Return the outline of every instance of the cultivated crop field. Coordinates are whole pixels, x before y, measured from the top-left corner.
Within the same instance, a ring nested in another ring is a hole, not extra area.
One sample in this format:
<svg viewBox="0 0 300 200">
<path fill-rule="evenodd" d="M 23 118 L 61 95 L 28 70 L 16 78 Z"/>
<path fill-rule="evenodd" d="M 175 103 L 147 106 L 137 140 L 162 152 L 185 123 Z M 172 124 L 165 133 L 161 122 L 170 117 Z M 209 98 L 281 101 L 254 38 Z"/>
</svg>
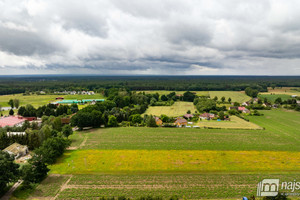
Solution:
<svg viewBox="0 0 300 200">
<path fill-rule="evenodd" d="M 175 174 L 116 174 L 86 175 L 80 175 L 66 176 L 63 180 L 58 176 L 51 175 L 39 185 L 38 192 L 36 192 L 32 195 L 32 199 L 40 199 L 57 197 L 57 199 L 91 199 L 106 196 L 124 196 L 133 198 L 150 195 L 168 198 L 172 195 L 176 195 L 180 197 L 191 199 L 215 198 L 239 198 L 242 196 L 248 196 L 255 195 L 257 183 L 264 178 L 280 178 L 281 180 L 292 181 L 295 179 L 299 180 L 300 174 L 270 174 L 266 175 L 256 174 L 199 174 L 195 173 L 191 174 L 185 173 L 179 173 Z M 46 192 L 49 187 L 49 182 L 57 182 L 52 187 L 65 184 L 63 189 L 61 192 L 57 187 L 54 193 Z M 40 192 L 45 191 L 45 193 Z"/>
<path fill-rule="evenodd" d="M 250 100 L 252 98 L 248 96 L 243 92 L 233 91 L 209 91 L 209 94 L 210 98 L 215 98 L 213 97 L 217 96 L 219 101 L 220 101 L 223 96 L 226 98 L 225 101 L 228 101 L 229 96 L 232 100 L 232 102 L 237 102 L 242 103 Z"/>
<path fill-rule="evenodd" d="M 262 129 L 261 127 L 253 123 L 249 122 L 246 121 L 236 116 L 230 116 L 231 121 L 225 121 L 207 120 L 202 120 L 195 124 L 201 127 L 219 128 L 226 129 Z"/>
<path fill-rule="evenodd" d="M 94 95 L 58 95 L 60 94 L 54 95 L 33 95 L 23 96 L 23 94 L 5 95 L 0 95 L 0 105 L 3 107 L 9 107 L 8 102 L 11 99 L 19 99 L 20 101 L 20 106 L 30 104 L 36 107 L 42 106 L 54 101 L 56 101 L 55 98 L 58 97 L 63 97 L 66 99 L 104 99 L 103 95 L 98 93 Z"/>
<path fill-rule="evenodd" d="M 299 95 L 300 97 L 300 88 L 298 87 L 275 87 L 274 89 L 270 87 L 268 88 L 268 92 L 260 93 L 263 94 L 279 94 L 294 95 Z"/>
<path fill-rule="evenodd" d="M 146 110 L 145 114 L 150 114 L 154 115 L 159 116 L 163 114 L 174 117 L 179 116 L 181 116 L 187 113 L 188 109 L 189 111 L 190 109 L 191 113 L 195 113 L 196 109 L 192 102 L 176 102 L 171 106 L 151 106 Z"/>
<path fill-rule="evenodd" d="M 134 198 L 150 195 L 168 198 L 173 195 L 177 195 L 181 198 L 192 199 L 235 199 L 256 194 L 257 183 L 265 178 L 279 178 L 280 180 L 291 181 L 300 179 L 300 155 L 299 124 L 300 112 L 281 110 L 261 111 L 265 116 L 249 116 L 250 122 L 255 123 L 266 130 L 245 130 L 211 129 L 125 127 L 121 128 L 103 128 L 86 131 L 78 132 L 71 136 L 73 150 L 69 150 L 59 159 L 57 163 L 51 166 L 50 176 L 40 184 L 30 198 L 35 199 L 55 198 L 60 199 L 96 199 L 103 196 L 110 197 L 124 196 Z M 50 191 L 42 195 L 45 190 Z M 54 182 L 55 186 L 50 185 Z"/>
</svg>

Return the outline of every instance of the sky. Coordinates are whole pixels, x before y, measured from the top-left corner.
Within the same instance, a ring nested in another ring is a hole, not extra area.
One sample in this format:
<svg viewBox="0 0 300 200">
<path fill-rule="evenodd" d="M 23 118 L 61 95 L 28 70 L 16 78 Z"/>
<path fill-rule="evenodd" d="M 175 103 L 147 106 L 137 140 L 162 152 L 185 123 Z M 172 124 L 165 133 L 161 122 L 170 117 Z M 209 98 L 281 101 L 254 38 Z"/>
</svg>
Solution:
<svg viewBox="0 0 300 200">
<path fill-rule="evenodd" d="M 126 0 L 0 0 L 0 75 L 19 74 L 93 74 L 106 75 L 110 74 L 123 75 L 143 74 L 162 75 L 300 75 L 300 0 L 253 0 L 249 1 L 231 0 Z"/>
</svg>

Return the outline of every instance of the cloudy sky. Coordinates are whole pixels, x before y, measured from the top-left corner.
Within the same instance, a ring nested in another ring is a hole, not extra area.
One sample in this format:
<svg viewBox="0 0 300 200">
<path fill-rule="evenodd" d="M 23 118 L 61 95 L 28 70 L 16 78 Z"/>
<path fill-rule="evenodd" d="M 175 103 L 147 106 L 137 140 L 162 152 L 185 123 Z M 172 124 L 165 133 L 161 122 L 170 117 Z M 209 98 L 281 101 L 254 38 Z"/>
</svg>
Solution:
<svg viewBox="0 0 300 200">
<path fill-rule="evenodd" d="M 300 0 L 254 0 L 248 1 L 232 0 L 139 0 L 5 0 L 0 0 L 0 75 L 11 74 L 122 74 L 209 75 L 300 75 Z"/>
</svg>

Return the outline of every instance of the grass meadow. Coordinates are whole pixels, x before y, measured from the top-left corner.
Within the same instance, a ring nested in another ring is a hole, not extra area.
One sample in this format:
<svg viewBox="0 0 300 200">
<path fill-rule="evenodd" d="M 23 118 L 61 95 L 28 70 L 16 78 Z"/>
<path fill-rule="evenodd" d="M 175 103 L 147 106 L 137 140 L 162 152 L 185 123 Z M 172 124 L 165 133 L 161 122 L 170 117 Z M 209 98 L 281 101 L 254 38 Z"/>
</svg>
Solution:
<svg viewBox="0 0 300 200">
<path fill-rule="evenodd" d="M 26 105 L 29 104 L 34 105 L 32 106 L 37 107 L 45 105 L 51 102 L 56 101 L 55 98 L 58 97 L 63 97 L 66 99 L 102 99 L 105 97 L 101 94 L 98 93 L 94 95 L 49 95 L 33 95 L 23 96 L 23 94 L 5 95 L 0 95 L 0 105 L 3 107 L 9 107 L 8 102 L 11 99 L 19 99 L 20 101 L 20 106 Z"/>
<path fill-rule="evenodd" d="M 226 129 L 261 129 L 263 128 L 251 122 L 248 122 L 236 116 L 230 116 L 231 121 L 225 121 L 207 120 L 202 120 L 195 124 L 201 127 L 217 128 Z"/>
<path fill-rule="evenodd" d="M 209 91 L 210 98 L 215 98 L 213 97 L 217 96 L 219 101 L 221 101 L 221 99 L 224 95 L 225 99 L 226 97 L 225 101 L 228 101 L 229 96 L 232 100 L 232 102 L 237 102 L 242 103 L 251 99 L 251 97 L 247 96 L 244 92 L 232 91 Z"/>
<path fill-rule="evenodd" d="M 283 94 L 271 94 L 273 95 L 269 94 L 259 94 L 258 97 L 262 99 L 266 98 L 273 103 L 274 103 L 277 98 L 281 98 L 283 101 L 291 98 L 291 95 Z"/>
<path fill-rule="evenodd" d="M 173 105 L 169 106 L 151 106 L 146 110 L 145 114 L 150 114 L 154 115 L 159 116 L 163 114 L 174 117 L 179 116 L 181 116 L 187 113 L 188 109 L 189 111 L 190 109 L 191 113 L 195 113 L 196 109 L 192 102 L 175 102 Z"/>
<path fill-rule="evenodd" d="M 229 173 L 238 172 L 263 172 L 300 171 L 300 152 L 286 152 L 282 151 L 278 152 L 268 151 L 235 151 L 181 150 L 78 150 L 67 152 L 56 164 L 51 166 L 51 173 L 58 174 L 90 174 L 113 173 L 123 173 L 146 172 L 150 173 L 155 172 L 219 172 Z"/>
</svg>

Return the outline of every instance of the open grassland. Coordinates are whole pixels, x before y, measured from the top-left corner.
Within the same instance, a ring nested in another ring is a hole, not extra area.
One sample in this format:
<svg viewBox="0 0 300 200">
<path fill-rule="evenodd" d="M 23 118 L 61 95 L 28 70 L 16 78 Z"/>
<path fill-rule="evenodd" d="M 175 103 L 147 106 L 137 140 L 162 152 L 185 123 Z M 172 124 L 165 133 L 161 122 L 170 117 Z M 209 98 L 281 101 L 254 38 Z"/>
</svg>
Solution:
<svg viewBox="0 0 300 200">
<path fill-rule="evenodd" d="M 255 123 L 262 127 L 266 127 L 264 128 L 269 131 L 267 132 L 273 133 L 273 138 L 278 137 L 279 138 L 289 137 L 298 142 L 300 141 L 300 112 L 298 112 L 290 110 L 284 110 L 278 109 L 276 110 L 270 110 L 260 111 L 264 116 L 257 117 L 253 116 L 249 116 L 246 118 L 250 119 L 250 121 Z"/>
<path fill-rule="evenodd" d="M 176 94 L 183 94 L 187 91 L 175 91 L 159 90 L 155 90 L 151 91 L 141 91 L 144 92 L 147 94 L 153 94 L 158 93 L 160 95 L 166 95 L 171 93 L 172 92 L 176 92 Z M 190 91 L 195 93 L 199 96 L 209 96 L 209 92 L 207 91 Z M 139 92 L 138 90 L 137 92 Z"/>
<path fill-rule="evenodd" d="M 260 93 L 261 94 L 281 94 L 292 95 L 296 95 L 300 96 L 300 88 L 298 87 L 277 87 L 273 89 L 270 86 L 268 89 L 268 92 Z"/>
<path fill-rule="evenodd" d="M 201 127 L 217 128 L 228 129 L 262 129 L 261 127 L 253 123 L 249 122 L 246 121 L 236 116 L 230 116 L 231 121 L 225 121 L 207 120 L 200 120 L 196 125 L 200 126 Z"/>
<path fill-rule="evenodd" d="M 75 134 L 81 134 L 87 137 L 85 144 L 81 149 L 145 149 L 168 150 L 244 150 L 289 151 L 300 151 L 300 134 L 299 130 L 300 124 L 300 113 L 294 111 L 274 110 L 268 111 L 261 111 L 265 116 L 249 116 L 250 122 L 255 123 L 266 130 L 240 130 L 218 129 L 200 129 L 178 128 L 157 128 L 135 127 L 97 129 L 87 132 L 79 132 Z"/>
<path fill-rule="evenodd" d="M 94 129 L 87 131 L 76 132 L 71 138 L 73 142 L 72 147 L 79 149 L 67 151 L 51 169 L 49 177 L 38 186 L 36 191 L 32 193 L 30 199 L 99 199 L 99 197 L 113 197 L 124 196 L 134 198 L 150 195 L 166 198 L 175 195 L 183 199 L 239 199 L 244 196 L 256 195 L 257 183 L 266 178 L 278 178 L 282 181 L 292 181 L 300 179 L 300 143 L 299 138 L 300 112 L 281 110 L 273 110 L 269 111 L 261 111 L 265 116 L 249 116 L 250 121 L 256 123 L 266 130 L 236 130 L 214 129 L 164 128 L 153 128 L 137 127 Z M 55 173 L 64 174 L 59 176 Z"/>
<path fill-rule="evenodd" d="M 145 114 L 150 114 L 154 115 L 159 116 L 163 114 L 170 116 L 176 117 L 177 116 L 181 116 L 187 113 L 188 109 L 189 111 L 190 109 L 191 113 L 195 113 L 196 109 L 192 102 L 176 102 L 171 106 L 151 106 L 146 110 Z"/>
<path fill-rule="evenodd" d="M 23 96 L 23 94 L 5 95 L 0 95 L 0 105 L 3 107 L 9 107 L 8 102 L 11 99 L 19 99 L 20 101 L 20 106 L 30 104 L 34 106 L 34 107 L 38 107 L 44 105 L 57 100 L 54 99 L 57 97 L 63 97 L 66 99 L 102 99 L 104 98 L 102 94 L 98 94 L 98 93 L 94 95 L 57 95 L 33 95 Z"/>
<path fill-rule="evenodd" d="M 50 175 L 47 179 L 40 184 L 38 188 L 38 192 L 33 193 L 30 199 L 41 199 L 59 197 L 56 199 L 96 199 L 100 197 L 111 197 L 126 196 L 134 199 L 143 196 L 160 196 L 164 198 L 169 198 L 172 194 L 184 199 L 192 199 L 217 198 L 228 199 L 229 197 L 233 199 L 239 198 L 243 196 L 250 196 L 256 194 L 257 183 L 263 179 L 268 178 L 279 178 L 280 180 L 291 181 L 300 179 L 300 174 L 270 174 L 266 175 L 256 174 L 186 174 L 179 174 L 129 174 L 131 175 L 121 174 L 116 175 L 112 174 L 92 175 L 73 175 L 60 192 L 56 185 L 62 185 L 66 183 L 65 179 L 61 179 L 60 176 L 54 176 Z M 52 191 L 56 188 L 55 193 L 47 191 L 50 185 Z M 53 186 L 48 184 L 52 182 L 55 183 Z M 41 192 L 45 190 L 45 194 Z"/>
<path fill-rule="evenodd" d="M 282 100 L 283 101 L 291 98 L 291 95 L 283 94 L 278 94 L 272 95 L 274 94 L 270 95 L 272 94 L 259 94 L 258 97 L 262 99 L 263 101 L 265 97 L 266 98 L 273 103 L 274 103 L 277 98 L 281 98 Z"/>
<path fill-rule="evenodd" d="M 232 91 L 210 91 L 209 94 L 210 98 L 215 98 L 213 97 L 217 96 L 219 101 L 221 101 L 221 99 L 224 95 L 225 99 L 226 97 L 225 101 L 228 101 L 229 96 L 232 100 L 232 102 L 237 102 L 242 103 L 251 99 L 251 97 L 247 96 L 244 92 Z"/>
<path fill-rule="evenodd" d="M 280 151 L 276 152 L 268 151 L 216 151 L 184 150 L 79 150 L 66 152 L 57 164 L 51 166 L 51 173 L 58 174 L 91 174 L 112 173 L 125 172 L 123 173 L 140 172 L 224 172 L 228 173 L 233 172 L 270 172 L 293 171 L 300 171 L 300 152 L 286 152 Z"/>
</svg>

